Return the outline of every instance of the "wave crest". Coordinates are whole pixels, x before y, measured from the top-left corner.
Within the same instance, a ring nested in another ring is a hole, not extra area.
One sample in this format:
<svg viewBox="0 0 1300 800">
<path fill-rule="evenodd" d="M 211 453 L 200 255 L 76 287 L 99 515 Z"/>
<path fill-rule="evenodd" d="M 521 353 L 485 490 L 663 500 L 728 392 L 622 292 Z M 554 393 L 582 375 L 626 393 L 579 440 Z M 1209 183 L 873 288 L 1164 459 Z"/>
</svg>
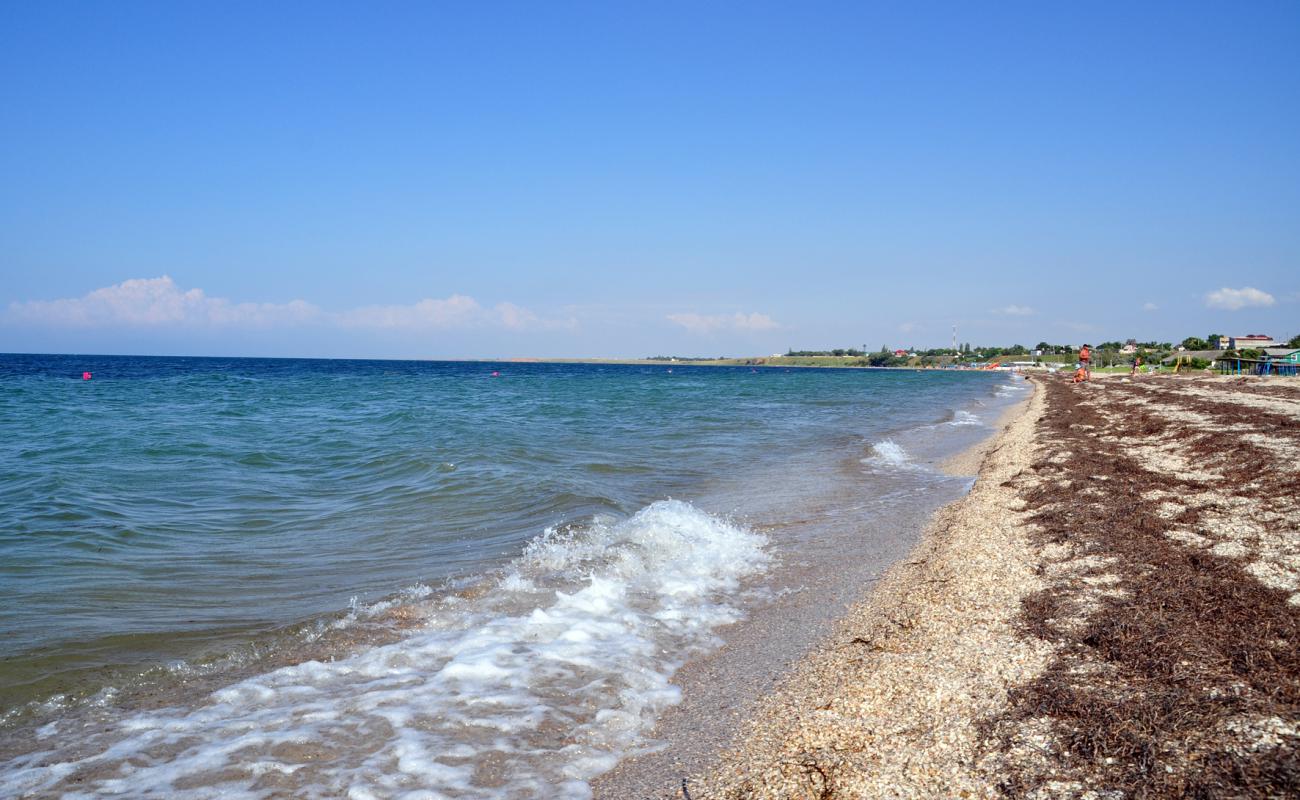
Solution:
<svg viewBox="0 0 1300 800">
<path fill-rule="evenodd" d="M 636 747 L 662 710 L 680 699 L 669 679 L 689 654 L 715 644 L 713 629 L 741 616 L 732 599 L 744 578 L 763 570 L 768 562 L 763 536 L 731 522 L 710 516 L 681 501 L 653 502 L 625 521 L 600 518 L 584 529 L 549 529 L 483 591 L 428 600 L 418 610 L 424 622 L 406 638 L 333 661 L 308 661 L 250 678 L 210 694 L 201 705 L 125 715 L 107 732 L 61 735 L 55 748 L 18 757 L 0 769 L 2 793 L 47 792 L 72 785 L 90 795 L 162 793 L 175 798 L 208 797 L 225 792 L 257 794 L 271 774 L 276 787 L 306 797 L 383 798 L 418 790 L 477 798 L 532 796 L 588 798 L 587 782 Z"/>
</svg>

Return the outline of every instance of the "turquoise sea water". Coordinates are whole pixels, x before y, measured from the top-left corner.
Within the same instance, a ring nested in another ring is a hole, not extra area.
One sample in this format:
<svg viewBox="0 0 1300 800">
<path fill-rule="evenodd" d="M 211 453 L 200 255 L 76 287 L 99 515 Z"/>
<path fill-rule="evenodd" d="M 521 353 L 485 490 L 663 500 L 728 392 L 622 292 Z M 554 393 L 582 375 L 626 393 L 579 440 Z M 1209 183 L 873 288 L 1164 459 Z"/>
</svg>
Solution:
<svg viewBox="0 0 1300 800">
<path fill-rule="evenodd" d="M 414 788 L 449 797 L 584 796 L 585 780 L 631 749 L 673 692 L 667 681 L 682 659 L 660 655 L 669 641 L 682 653 L 709 646 L 712 630 L 744 613 L 743 586 L 757 584 L 783 543 L 759 529 L 839 473 L 817 465 L 863 460 L 863 479 L 883 493 L 942 480 L 925 469 L 925 455 L 947 452 L 977 433 L 1008 388 L 1005 376 L 970 373 L 591 365 L 0 355 L 0 585 L 0 714 L 11 732 L 40 730 L 49 749 L 9 746 L 12 759 L 0 768 L 0 788 L 58 794 L 64 762 L 90 792 L 164 787 L 174 796 L 210 797 L 235 787 L 256 797 L 276 774 L 307 796 L 393 797 Z M 140 756 L 135 762 L 91 756 L 98 744 L 77 740 L 78 758 L 59 762 L 68 721 L 92 714 L 126 730 L 169 728 L 177 733 L 102 743 Z M 187 788 L 183 776 L 230 769 L 230 748 L 207 751 L 192 739 L 219 739 L 235 730 L 258 732 L 265 768 Z M 344 756 L 319 743 L 360 731 L 333 730 L 367 696 L 370 732 L 390 745 Z M 257 716 L 286 697 L 316 704 L 314 722 Z M 275 752 L 295 742 L 326 748 L 301 764 Z M 508 778 L 493 774 L 478 756 L 487 750 L 515 763 Z M 493 699 L 495 710 L 463 705 L 470 689 Z"/>
</svg>

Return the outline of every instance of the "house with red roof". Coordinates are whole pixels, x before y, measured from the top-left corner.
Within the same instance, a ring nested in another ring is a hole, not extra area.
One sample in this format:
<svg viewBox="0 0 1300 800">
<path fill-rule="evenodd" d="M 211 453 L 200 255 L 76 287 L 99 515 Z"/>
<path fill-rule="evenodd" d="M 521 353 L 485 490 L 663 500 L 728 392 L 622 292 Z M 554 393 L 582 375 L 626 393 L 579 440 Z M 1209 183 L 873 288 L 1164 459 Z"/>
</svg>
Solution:
<svg viewBox="0 0 1300 800">
<path fill-rule="evenodd" d="M 1251 334 L 1247 335 L 1230 337 L 1229 344 L 1229 349 L 1238 350 L 1250 348 L 1257 349 L 1278 346 L 1285 343 L 1276 342 L 1269 336 L 1261 334 Z"/>
</svg>

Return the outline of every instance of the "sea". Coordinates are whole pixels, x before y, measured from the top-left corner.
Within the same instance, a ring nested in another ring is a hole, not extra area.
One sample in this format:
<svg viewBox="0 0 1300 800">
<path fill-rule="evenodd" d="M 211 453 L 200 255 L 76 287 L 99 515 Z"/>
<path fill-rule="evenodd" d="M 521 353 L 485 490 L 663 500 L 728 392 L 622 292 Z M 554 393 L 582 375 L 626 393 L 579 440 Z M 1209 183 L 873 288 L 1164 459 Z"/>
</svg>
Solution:
<svg viewBox="0 0 1300 800">
<path fill-rule="evenodd" d="M 729 629 L 803 585 L 801 575 L 834 570 L 884 541 L 914 543 L 921 518 L 970 489 L 972 477 L 945 474 L 939 463 L 991 433 L 994 420 L 1026 391 L 1011 375 L 982 372 L 553 363 L 0 355 L 0 797 L 589 798 L 592 780 L 627 757 L 655 749 L 655 720 L 683 698 L 674 673 L 726 643 Z"/>
</svg>

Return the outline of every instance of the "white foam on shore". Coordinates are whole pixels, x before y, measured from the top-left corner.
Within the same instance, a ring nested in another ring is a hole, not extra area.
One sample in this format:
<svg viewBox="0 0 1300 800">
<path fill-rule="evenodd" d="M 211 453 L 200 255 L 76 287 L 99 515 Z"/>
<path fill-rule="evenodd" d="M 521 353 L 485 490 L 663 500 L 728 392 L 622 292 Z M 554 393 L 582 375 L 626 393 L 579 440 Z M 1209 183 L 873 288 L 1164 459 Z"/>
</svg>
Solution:
<svg viewBox="0 0 1300 800">
<path fill-rule="evenodd" d="M 979 417 L 973 413 L 965 410 L 957 410 L 954 415 L 953 419 L 944 424 L 957 427 L 964 426 L 977 426 L 983 424 Z"/>
<path fill-rule="evenodd" d="M 864 461 L 876 465 L 895 468 L 912 466 L 910 457 L 904 449 L 890 438 L 872 444 L 872 455 Z"/>
<path fill-rule="evenodd" d="M 1015 397 L 1029 390 L 1029 387 L 1022 381 L 1018 381 L 1000 385 L 995 388 L 995 396 L 1002 398 Z"/>
<path fill-rule="evenodd" d="M 331 662 L 311 661 L 262 674 L 214 692 L 196 706 L 130 714 L 82 734 L 69 731 L 0 767 L 0 794 L 48 793 L 74 797 L 139 796 L 148 792 L 173 798 L 257 797 L 437 798 L 589 798 L 588 781 L 640 747 L 660 712 L 680 699 L 669 679 L 689 655 L 716 645 L 713 628 L 737 620 L 736 596 L 742 579 L 763 570 L 769 560 L 763 536 L 675 501 L 662 501 L 621 522 L 599 521 L 580 533 L 548 530 L 480 596 L 417 600 L 408 608 L 424 618 L 404 639 Z"/>
</svg>

